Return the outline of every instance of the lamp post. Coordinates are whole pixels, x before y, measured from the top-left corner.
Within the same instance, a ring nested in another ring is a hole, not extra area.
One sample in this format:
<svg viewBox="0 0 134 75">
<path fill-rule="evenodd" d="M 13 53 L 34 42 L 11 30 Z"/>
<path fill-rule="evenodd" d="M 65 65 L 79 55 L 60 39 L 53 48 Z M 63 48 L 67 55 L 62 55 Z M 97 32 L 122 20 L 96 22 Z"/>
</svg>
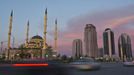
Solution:
<svg viewBox="0 0 134 75">
<path fill-rule="evenodd" d="M 3 42 L 1 42 L 1 53 L 3 49 Z"/>
<path fill-rule="evenodd" d="M 15 40 L 15 38 L 12 34 L 12 48 L 14 48 Z"/>
</svg>

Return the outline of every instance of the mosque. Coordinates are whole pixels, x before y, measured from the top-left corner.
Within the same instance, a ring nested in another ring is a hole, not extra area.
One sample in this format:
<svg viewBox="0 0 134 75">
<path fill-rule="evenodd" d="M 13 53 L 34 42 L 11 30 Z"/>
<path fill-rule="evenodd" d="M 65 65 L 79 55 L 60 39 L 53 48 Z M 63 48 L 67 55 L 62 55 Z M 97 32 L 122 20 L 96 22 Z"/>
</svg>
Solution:
<svg viewBox="0 0 134 75">
<path fill-rule="evenodd" d="M 37 35 L 34 36 L 29 39 L 29 20 L 27 23 L 26 39 L 25 43 L 24 43 L 17 49 L 11 49 L 10 45 L 11 33 L 12 28 L 12 24 L 13 10 L 11 13 L 9 27 L 8 42 L 8 47 L 5 53 L 6 60 L 17 59 L 26 58 L 26 59 L 41 58 L 45 58 L 45 54 L 48 52 L 49 54 L 50 52 L 46 50 L 48 49 L 52 50 L 51 49 L 51 47 L 46 43 L 47 39 L 46 41 L 47 27 L 47 8 L 45 11 L 44 22 L 44 26 L 43 39 L 41 36 Z M 54 40 L 54 49 L 52 49 L 53 50 L 52 54 L 55 55 L 57 54 L 57 50 L 56 52 L 57 48 L 57 18 L 55 21 L 55 30 L 54 34 L 55 32 L 54 37 L 55 35 Z"/>
<path fill-rule="evenodd" d="M 43 38 L 41 36 L 37 35 L 36 35 L 32 37 L 31 37 L 29 41 L 21 45 L 24 47 L 17 49 L 19 50 L 11 50 L 11 52 L 10 52 L 12 55 L 11 54 L 12 58 L 13 59 L 18 59 L 22 58 L 27 59 L 40 58 L 41 58 L 42 51 L 43 45 Z M 48 47 L 47 43 L 46 46 L 47 47 Z"/>
<path fill-rule="evenodd" d="M 42 49 L 43 47 L 43 38 L 41 36 L 37 35 L 35 36 L 33 36 L 28 43 L 25 44 L 24 47 L 30 49 Z M 48 46 L 47 43 L 46 45 Z"/>
</svg>

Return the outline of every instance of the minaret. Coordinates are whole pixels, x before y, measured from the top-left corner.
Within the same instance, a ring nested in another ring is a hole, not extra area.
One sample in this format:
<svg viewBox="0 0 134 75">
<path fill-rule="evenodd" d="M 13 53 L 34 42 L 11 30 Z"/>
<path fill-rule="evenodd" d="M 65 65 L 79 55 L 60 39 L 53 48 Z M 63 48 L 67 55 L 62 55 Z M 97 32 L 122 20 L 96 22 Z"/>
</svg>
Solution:
<svg viewBox="0 0 134 75">
<path fill-rule="evenodd" d="M 45 11 L 44 22 L 44 42 L 43 40 L 44 43 L 42 51 L 42 58 L 44 58 L 45 50 L 47 48 L 46 43 L 46 39 L 47 27 L 47 7 Z"/>
<path fill-rule="evenodd" d="M 26 47 L 28 43 L 29 31 L 29 21 L 27 22 L 27 26 L 26 37 Z"/>
<path fill-rule="evenodd" d="M 10 59 L 10 52 L 11 44 L 10 46 L 11 37 L 12 25 L 13 14 L 13 10 L 11 11 L 10 20 L 9 26 L 8 39 L 8 46 L 7 55 L 7 59 Z"/>
<path fill-rule="evenodd" d="M 57 18 L 55 21 L 55 26 L 54 39 L 54 51 L 57 52 L 57 41 L 58 35 L 57 22 Z"/>
</svg>

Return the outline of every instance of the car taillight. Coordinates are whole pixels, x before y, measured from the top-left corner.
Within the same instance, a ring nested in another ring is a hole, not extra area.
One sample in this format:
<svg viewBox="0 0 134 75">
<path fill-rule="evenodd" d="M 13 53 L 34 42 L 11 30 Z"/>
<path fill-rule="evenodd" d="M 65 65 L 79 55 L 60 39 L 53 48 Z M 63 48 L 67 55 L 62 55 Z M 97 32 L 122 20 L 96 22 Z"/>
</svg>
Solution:
<svg viewBox="0 0 134 75">
<path fill-rule="evenodd" d="M 32 67 L 41 66 L 48 66 L 48 64 L 46 63 L 44 64 L 12 64 L 12 66 L 17 67 L 31 67 L 34 66 Z"/>
</svg>

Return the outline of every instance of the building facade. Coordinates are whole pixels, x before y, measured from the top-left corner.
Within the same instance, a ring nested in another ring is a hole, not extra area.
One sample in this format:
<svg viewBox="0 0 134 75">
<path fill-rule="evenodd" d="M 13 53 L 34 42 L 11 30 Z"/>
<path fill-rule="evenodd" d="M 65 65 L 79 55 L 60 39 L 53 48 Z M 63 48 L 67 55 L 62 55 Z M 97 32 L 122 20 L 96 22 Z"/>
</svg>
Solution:
<svg viewBox="0 0 134 75">
<path fill-rule="evenodd" d="M 29 40 L 31 41 L 29 41 L 25 44 L 25 48 L 32 48 L 30 49 L 37 48 L 42 49 L 43 47 L 43 38 L 41 36 L 37 35 L 35 36 L 34 36 Z"/>
<path fill-rule="evenodd" d="M 109 28 L 106 28 L 104 32 L 103 33 L 103 42 L 104 50 L 104 54 L 105 56 L 109 56 L 110 58 L 114 57 L 112 56 L 115 55 L 115 46 L 114 39 L 114 35 L 113 31 Z"/>
<path fill-rule="evenodd" d="M 132 54 L 131 41 L 130 37 L 125 33 L 124 33 L 122 34 L 121 34 L 118 41 L 119 55 L 120 59 L 124 61 L 127 60 L 131 60 L 132 58 Z"/>
<path fill-rule="evenodd" d="M 99 48 L 98 51 L 98 55 L 99 57 L 103 57 L 104 53 L 104 49 L 103 48 Z"/>
<path fill-rule="evenodd" d="M 96 27 L 95 26 L 91 24 L 87 24 L 84 30 L 84 42 L 85 48 L 86 56 L 91 57 L 96 57 L 94 58 L 98 57 L 98 49 L 97 40 L 97 36 Z"/>
<path fill-rule="evenodd" d="M 74 39 L 76 40 L 73 40 L 72 49 L 72 54 L 73 58 L 80 58 L 81 57 L 83 52 L 82 51 L 82 40 L 78 39 Z"/>
</svg>

